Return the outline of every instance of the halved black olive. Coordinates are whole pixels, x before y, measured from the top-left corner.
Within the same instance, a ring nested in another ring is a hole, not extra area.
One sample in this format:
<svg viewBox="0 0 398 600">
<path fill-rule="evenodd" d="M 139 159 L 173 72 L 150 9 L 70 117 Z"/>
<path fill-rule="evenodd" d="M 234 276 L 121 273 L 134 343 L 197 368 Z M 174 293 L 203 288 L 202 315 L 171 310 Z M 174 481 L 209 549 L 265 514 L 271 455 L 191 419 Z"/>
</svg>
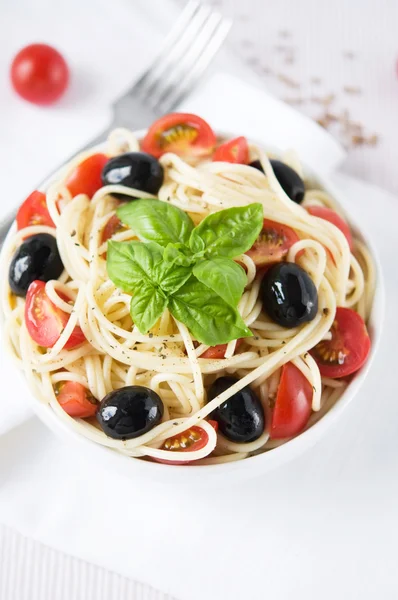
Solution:
<svg viewBox="0 0 398 600">
<path fill-rule="evenodd" d="M 60 257 L 55 237 L 46 233 L 40 233 L 27 238 L 19 247 L 16 251 L 9 267 L 9 285 L 14 294 L 21 296 L 25 296 L 30 285 L 33 281 L 38 280 L 46 282 L 53 279 L 58 279 L 65 268 Z"/>
</svg>

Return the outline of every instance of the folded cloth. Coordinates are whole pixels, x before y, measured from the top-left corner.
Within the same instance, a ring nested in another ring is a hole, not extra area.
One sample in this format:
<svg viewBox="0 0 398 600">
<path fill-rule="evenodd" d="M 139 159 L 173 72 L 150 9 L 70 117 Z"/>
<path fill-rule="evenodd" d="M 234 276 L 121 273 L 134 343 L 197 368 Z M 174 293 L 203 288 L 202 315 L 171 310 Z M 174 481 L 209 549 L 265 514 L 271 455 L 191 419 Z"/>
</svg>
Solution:
<svg viewBox="0 0 398 600">
<path fill-rule="evenodd" d="M 236 489 L 207 489 L 199 477 L 193 489 L 178 489 L 128 480 L 85 458 L 78 449 L 55 437 L 24 405 L 24 387 L 1 347 L 0 373 L 3 389 L 0 398 L 0 520 L 21 532 L 56 549 L 149 584 L 182 600 L 263 599 L 265 594 L 275 598 L 302 597 L 336 598 L 343 580 L 346 597 L 366 596 L 394 589 L 395 556 L 387 541 L 397 535 L 396 502 L 397 497 L 398 403 L 389 401 L 395 393 L 393 361 L 398 321 L 396 311 L 390 310 L 382 347 L 359 398 L 319 444 L 316 452 L 309 452 L 279 470 Z M 330 173 L 344 153 L 326 133 L 302 116 L 260 90 L 226 74 L 215 73 L 181 108 L 202 114 L 215 127 L 239 135 L 249 135 L 263 143 L 282 147 L 293 146 L 308 164 Z M 348 208 L 371 233 L 387 272 L 395 272 L 395 228 L 398 206 L 390 195 L 342 175 L 333 179 L 346 195 Z M 34 184 L 33 170 L 41 178 L 53 165 L 46 147 L 56 137 L 58 158 L 63 154 L 64 135 L 68 145 L 65 156 L 72 150 L 73 127 L 77 126 L 84 141 L 80 125 L 89 117 L 83 136 L 94 133 L 95 123 L 100 127 L 103 114 L 88 115 L 97 95 L 92 91 L 85 113 L 73 110 L 71 99 L 53 113 L 42 137 L 43 125 L 33 130 L 39 145 L 37 153 L 41 157 L 22 184 L 8 188 L 2 211 L 18 203 Z M 15 176 L 19 175 L 18 158 L 22 152 L 26 163 L 34 146 L 21 129 L 10 145 L 10 129 L 0 140 L 1 151 Z M 122 72 L 130 66 L 126 61 L 115 62 L 114 43 L 122 55 L 130 38 L 124 21 L 120 36 L 109 37 L 107 27 L 100 32 L 112 57 L 107 65 L 119 64 Z M 392 279 L 387 280 L 389 297 L 397 300 L 397 286 Z M 106 85 L 122 88 L 114 73 Z M 95 49 L 106 62 L 104 44 L 98 43 Z M 28 116 L 23 117 L 23 131 L 32 131 Z M 105 71 L 98 61 L 95 74 Z M 136 19 L 130 23 L 139 37 Z M 85 47 L 92 52 L 90 34 Z M 340 574 L 331 580 L 330 568 Z M 97 105 L 105 107 L 106 96 Z M 82 31 L 75 34 L 81 44 Z M 366 565 L 372 566 L 362 578 Z M 378 215 L 388 215 L 382 222 Z"/>
</svg>

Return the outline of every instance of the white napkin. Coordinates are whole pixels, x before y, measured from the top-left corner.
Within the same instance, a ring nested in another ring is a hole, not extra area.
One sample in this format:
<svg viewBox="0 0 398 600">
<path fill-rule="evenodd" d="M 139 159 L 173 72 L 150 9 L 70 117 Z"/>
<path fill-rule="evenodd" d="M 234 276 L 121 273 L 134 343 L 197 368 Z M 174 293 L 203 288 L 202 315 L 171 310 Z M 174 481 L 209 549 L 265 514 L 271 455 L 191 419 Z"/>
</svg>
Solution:
<svg viewBox="0 0 398 600">
<path fill-rule="evenodd" d="M 234 489 L 210 489 L 199 479 L 194 489 L 176 489 L 130 481 L 89 461 L 75 448 L 58 439 L 34 417 L 22 423 L 23 414 L 14 410 L 16 403 L 23 408 L 23 386 L 1 351 L 0 372 L 3 390 L 0 397 L 0 424 L 9 431 L 0 437 L 0 520 L 32 537 L 60 550 L 148 583 L 183 600 L 230 600 L 274 598 L 336 598 L 343 581 L 345 597 L 369 597 L 371 593 L 391 598 L 395 577 L 396 502 L 397 498 L 398 404 L 394 401 L 395 385 L 392 381 L 397 315 L 390 309 L 384 343 L 360 397 L 314 450 L 273 473 Z M 197 96 L 186 101 L 183 107 L 204 115 L 212 124 L 280 146 L 290 144 L 282 126 L 280 139 L 274 123 L 288 124 L 297 149 L 309 163 L 334 165 L 342 155 L 333 141 L 304 118 L 259 91 L 224 75 L 216 75 Z M 347 194 L 347 205 L 358 217 L 358 221 L 372 231 L 387 272 L 396 268 L 390 242 L 394 240 L 398 207 L 389 194 L 341 176 L 335 181 Z M 14 154 L 9 155 L 4 139 L 0 140 L 2 154 L 13 173 L 26 143 L 33 148 L 27 135 L 13 140 Z M 60 156 L 64 132 L 75 125 L 72 109 L 67 124 L 62 106 L 56 123 Z M 92 134 L 99 123 L 98 115 L 82 114 L 77 107 L 78 130 L 87 117 Z M 54 135 L 48 136 L 37 148 L 37 154 L 46 159 Z M 5 204 L 19 202 L 14 184 L 10 186 Z M 389 278 L 388 295 L 397 303 L 397 287 Z M 46 163 L 38 161 L 37 166 L 39 177 L 46 172 Z M 110 67 L 118 56 L 109 43 Z M 117 35 L 114 43 L 122 54 L 126 50 Z M 65 155 L 73 148 L 72 132 L 68 133 L 69 147 Z M 30 191 L 19 185 L 18 196 Z M 260 114 L 262 126 L 252 117 Z M 104 53 L 100 43 L 95 53 Z M 96 73 L 103 68 L 96 62 Z M 329 578 L 332 571 L 339 577 Z"/>
</svg>

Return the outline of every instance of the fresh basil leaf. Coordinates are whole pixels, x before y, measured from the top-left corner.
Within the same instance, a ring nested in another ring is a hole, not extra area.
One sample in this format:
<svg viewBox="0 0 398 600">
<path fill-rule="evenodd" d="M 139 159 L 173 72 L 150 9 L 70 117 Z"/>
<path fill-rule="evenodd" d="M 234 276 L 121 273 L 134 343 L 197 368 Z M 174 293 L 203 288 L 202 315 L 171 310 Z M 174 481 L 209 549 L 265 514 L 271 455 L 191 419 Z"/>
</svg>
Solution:
<svg viewBox="0 0 398 600">
<path fill-rule="evenodd" d="M 189 244 L 190 248 L 195 254 L 195 258 L 202 258 L 204 254 L 204 252 L 206 248 L 204 240 L 198 234 L 197 230 L 199 226 L 197 226 L 192 232 L 190 237 Z"/>
<path fill-rule="evenodd" d="M 163 261 L 156 266 L 153 272 L 153 282 L 167 295 L 177 291 L 190 277 L 192 273 L 192 267 L 176 265 L 169 263 Z"/>
<path fill-rule="evenodd" d="M 253 336 L 251 332 L 246 326 L 235 307 L 227 304 L 218 294 L 192 276 L 169 300 L 169 309 L 175 318 L 187 326 L 196 340 L 211 346 L 226 343 L 237 338 Z"/>
<path fill-rule="evenodd" d="M 212 290 L 232 306 L 236 307 L 242 296 L 247 279 L 244 269 L 239 264 L 228 258 L 219 257 L 201 262 L 194 266 L 193 273 L 197 279 Z"/>
<path fill-rule="evenodd" d="M 209 215 L 192 231 L 189 242 L 189 246 L 194 253 L 201 253 L 205 248 L 205 257 L 210 258 L 221 256 L 233 258 L 245 252 L 250 249 L 261 231 L 263 224 L 263 206 L 259 203 L 254 203 L 247 206 L 241 207 L 236 207 L 220 211 Z"/>
<path fill-rule="evenodd" d="M 183 244 L 168 244 L 164 251 L 163 256 L 164 259 L 167 263 L 184 266 L 190 266 L 194 262 L 194 258 L 189 248 Z"/>
<path fill-rule="evenodd" d="M 107 269 L 108 275 L 115 285 L 125 291 L 130 292 L 135 290 L 143 284 L 152 282 L 155 267 L 163 262 L 162 250 L 155 244 L 151 243 L 146 244 L 137 241 L 129 242 L 123 242 L 109 241 L 107 251 Z"/>
<path fill-rule="evenodd" d="M 161 316 L 166 308 L 167 304 L 167 300 L 154 286 L 144 283 L 137 291 L 131 299 L 130 310 L 131 317 L 141 333 L 144 334 L 148 332 L 155 324 Z"/>
<path fill-rule="evenodd" d="M 130 242 L 118 242 L 110 241 L 108 245 L 107 258 L 107 269 L 110 279 L 120 288 L 127 292 L 137 292 L 142 286 L 149 285 L 157 289 L 160 294 L 165 296 L 179 289 L 191 276 L 192 268 L 166 263 L 163 259 L 162 249 L 156 243 L 144 243 L 136 241 Z"/>
<path fill-rule="evenodd" d="M 126 204 L 118 208 L 117 215 L 123 223 L 129 226 L 138 238 L 144 241 L 150 241 L 155 242 L 164 248 L 170 243 L 188 243 L 189 238 L 194 225 L 188 214 L 182 210 L 166 202 L 153 199 L 140 199 Z"/>
</svg>

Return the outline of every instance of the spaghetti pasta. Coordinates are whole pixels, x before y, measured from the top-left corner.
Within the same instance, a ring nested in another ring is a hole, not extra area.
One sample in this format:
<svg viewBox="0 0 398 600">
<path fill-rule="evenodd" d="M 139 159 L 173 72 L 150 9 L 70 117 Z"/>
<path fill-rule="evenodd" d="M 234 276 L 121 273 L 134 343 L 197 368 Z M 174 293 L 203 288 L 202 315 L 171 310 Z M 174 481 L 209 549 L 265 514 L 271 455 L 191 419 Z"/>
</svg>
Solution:
<svg viewBox="0 0 398 600">
<path fill-rule="evenodd" d="M 49 280 L 44 291 L 55 306 L 68 315 L 68 321 L 53 347 L 44 350 L 31 339 L 24 318 L 25 299 L 13 295 L 7 285 L 3 285 L 2 306 L 6 321 L 5 332 L 7 346 L 25 375 L 33 393 L 39 401 L 49 404 L 58 417 L 85 437 L 129 456 L 168 461 L 175 460 L 175 452 L 164 448 L 165 440 L 198 425 L 206 432 L 207 443 L 202 449 L 178 454 L 178 461 L 199 464 L 215 464 L 243 459 L 275 447 L 286 440 L 270 439 L 270 418 L 284 364 L 292 362 L 308 381 L 312 390 L 312 415 L 307 426 L 311 425 L 336 402 L 346 386 L 346 382 L 321 376 L 317 363 L 309 353 L 318 343 L 329 338 L 337 307 L 352 307 L 366 322 L 371 311 L 375 274 L 371 256 L 363 242 L 355 238 L 353 254 L 343 233 L 331 223 L 309 214 L 304 207 L 314 204 L 340 210 L 325 190 L 310 189 L 301 205 L 292 202 L 275 176 L 268 157 L 262 148 L 250 144 L 250 160 L 260 160 L 264 173 L 246 165 L 200 160 L 191 165 L 176 154 L 166 153 L 159 159 L 166 176 L 156 198 L 184 210 L 197 225 L 208 215 L 223 209 L 243 206 L 256 202 L 262 204 L 265 218 L 293 228 L 300 239 L 289 248 L 286 260 L 298 264 L 310 275 L 318 292 L 318 312 L 313 320 L 298 327 L 286 328 L 272 321 L 263 310 L 260 294 L 261 274 L 248 254 L 235 258 L 246 270 L 246 286 L 237 308 L 244 322 L 254 334 L 239 345 L 235 340 L 228 342 L 223 358 L 200 358 L 210 347 L 196 341 L 185 324 L 176 320 L 167 309 L 148 334 L 141 334 L 130 315 L 131 295 L 118 289 L 108 276 L 106 262 L 107 242 L 103 238 L 104 229 L 114 215 L 119 202 L 114 195 L 121 194 L 133 198 L 155 198 L 152 194 L 120 185 L 105 185 L 90 198 L 84 194 L 71 195 L 65 182 L 73 169 L 98 149 L 87 151 L 76 157 L 57 174 L 45 191 L 47 207 L 55 227 L 33 225 L 10 235 L 3 253 L 3 279 L 15 251 L 27 236 L 43 233 L 54 235 L 65 270 L 57 281 Z M 110 392 L 131 385 L 146 386 L 158 394 L 165 406 L 162 423 L 137 438 L 125 440 L 112 439 L 105 434 L 94 420 L 75 419 L 66 413 L 57 400 L 56 389 L 66 381 L 80 383 L 99 401 Z M 248 384 L 258 396 L 265 410 L 267 424 L 264 433 L 254 442 L 237 443 L 216 432 L 206 419 L 224 402 Z M 139 142 L 130 131 L 119 129 L 110 135 L 104 151 L 111 158 L 123 152 L 139 150 Z M 208 403 L 207 391 L 216 378 L 232 374 L 239 380 Z M 87 340 L 76 348 L 66 348 L 67 342 L 77 324 Z M 113 233 L 113 241 L 136 240 L 133 231 L 125 227 Z M 290 153 L 286 158 L 298 171 L 302 169 L 297 157 Z"/>
</svg>

